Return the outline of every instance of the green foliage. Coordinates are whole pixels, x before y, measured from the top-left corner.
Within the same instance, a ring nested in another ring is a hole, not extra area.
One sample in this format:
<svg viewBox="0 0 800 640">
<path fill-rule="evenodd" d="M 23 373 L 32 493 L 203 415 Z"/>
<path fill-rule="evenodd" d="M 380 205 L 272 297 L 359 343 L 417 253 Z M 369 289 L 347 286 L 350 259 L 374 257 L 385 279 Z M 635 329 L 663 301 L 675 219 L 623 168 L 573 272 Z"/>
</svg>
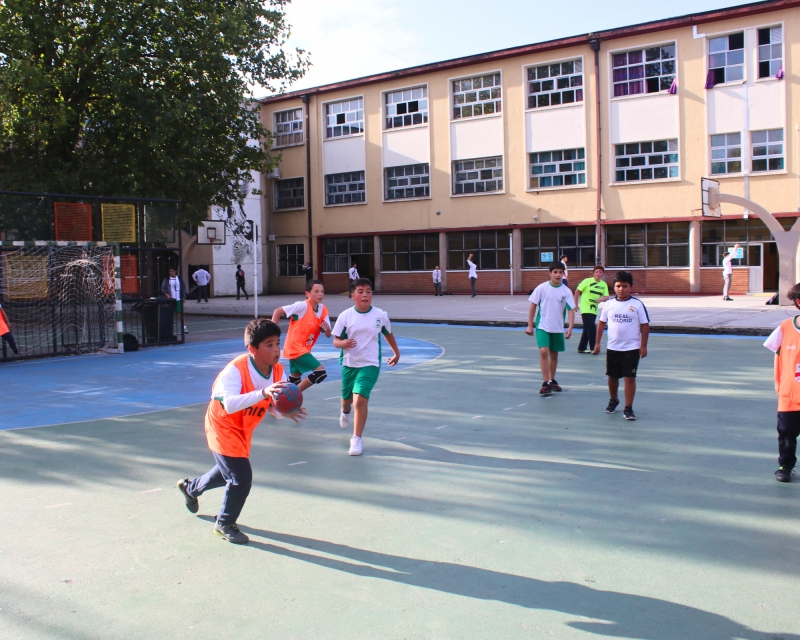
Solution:
<svg viewBox="0 0 800 640">
<path fill-rule="evenodd" d="M 288 0 L 164 0 L 2 0 L 0 10 L 0 189 L 100 195 L 176 198 L 184 201 L 184 219 L 197 221 L 206 218 L 208 205 L 241 202 L 250 171 L 269 171 L 276 162 L 269 154 L 270 133 L 260 124 L 257 104 L 252 99 L 254 88 L 269 92 L 280 91 L 302 76 L 310 62 L 301 49 L 288 56 L 283 48 L 289 30 L 283 9 Z M 262 140 L 263 147 L 254 146 L 252 140 Z"/>
</svg>

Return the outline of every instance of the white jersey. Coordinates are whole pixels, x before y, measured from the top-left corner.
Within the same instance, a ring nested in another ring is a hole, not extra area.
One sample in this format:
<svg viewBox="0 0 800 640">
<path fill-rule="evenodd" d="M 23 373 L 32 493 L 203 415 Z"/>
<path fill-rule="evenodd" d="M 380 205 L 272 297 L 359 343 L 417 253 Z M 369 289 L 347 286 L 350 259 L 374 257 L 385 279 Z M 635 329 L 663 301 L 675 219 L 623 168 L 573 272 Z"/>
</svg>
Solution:
<svg viewBox="0 0 800 640">
<path fill-rule="evenodd" d="M 469 278 L 477 278 L 477 265 L 471 261 L 469 259 L 467 262 L 469 270 Z"/>
<path fill-rule="evenodd" d="M 193 273 L 193 278 L 196 283 L 200 286 L 205 286 L 210 282 L 211 276 L 207 271 L 203 269 L 199 269 Z"/>
<path fill-rule="evenodd" d="M 441 270 L 435 269 L 432 273 L 432 278 L 434 283 L 440 283 L 441 281 Z"/>
<path fill-rule="evenodd" d="M 282 307 L 284 313 L 289 319 L 293 316 L 297 319 L 301 318 L 305 315 L 307 307 L 307 301 L 298 301 L 298 302 Z M 321 314 L 324 308 L 327 312 L 327 307 L 320 303 L 317 309 L 314 313 L 317 318 L 321 318 Z M 330 319 L 328 314 L 326 312 L 326 317 L 322 320 L 330 326 Z"/>
<path fill-rule="evenodd" d="M 649 323 L 649 316 L 645 306 L 638 298 L 631 297 L 623 301 L 613 298 L 606 301 L 601 311 L 599 320 L 608 324 L 608 336 L 607 349 L 617 351 L 627 351 L 639 349 L 641 345 L 641 325 Z"/>
<path fill-rule="evenodd" d="M 177 276 L 175 277 L 170 277 L 168 281 L 169 283 L 170 295 L 173 299 L 177 300 L 181 300 L 180 280 Z"/>
<path fill-rule="evenodd" d="M 536 316 L 534 320 L 534 327 L 549 333 L 564 333 L 564 323 L 567 310 L 575 309 L 574 296 L 568 287 L 562 284 L 557 287 L 553 286 L 549 280 L 537 286 L 529 298 L 530 302 L 537 305 Z"/>
<path fill-rule="evenodd" d="M 255 390 L 249 393 L 242 394 L 242 381 L 240 373 L 236 366 L 231 362 L 225 367 L 217 378 L 212 389 L 211 398 L 221 401 L 228 415 L 252 406 L 263 400 L 262 390 L 281 380 L 275 378 L 275 368 L 263 374 L 257 369 L 251 355 L 248 359 L 248 368 L 251 380 Z M 278 418 L 282 417 L 270 404 L 269 411 Z"/>
<path fill-rule="evenodd" d="M 360 278 L 357 268 L 353 267 L 349 270 L 349 279 L 352 280 L 356 280 Z"/>
<path fill-rule="evenodd" d="M 733 253 L 726 258 L 723 258 L 723 275 L 732 275 L 733 271 L 732 265 Z"/>
<path fill-rule="evenodd" d="M 382 354 L 382 343 L 381 334 L 391 334 L 391 323 L 385 311 L 373 306 L 366 312 L 360 312 L 354 307 L 349 308 L 340 314 L 333 329 L 333 335 L 341 339 L 355 339 L 358 345 L 351 349 L 342 349 L 340 360 L 341 364 L 348 367 L 357 368 L 372 366 L 380 367 Z"/>
</svg>

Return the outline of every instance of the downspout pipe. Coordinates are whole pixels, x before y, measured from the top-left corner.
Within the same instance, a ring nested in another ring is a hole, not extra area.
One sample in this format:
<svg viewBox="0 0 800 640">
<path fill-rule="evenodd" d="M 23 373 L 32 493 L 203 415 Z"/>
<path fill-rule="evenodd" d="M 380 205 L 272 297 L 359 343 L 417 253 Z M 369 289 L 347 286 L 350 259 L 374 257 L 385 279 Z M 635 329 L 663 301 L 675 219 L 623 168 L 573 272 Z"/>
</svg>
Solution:
<svg viewBox="0 0 800 640">
<path fill-rule="evenodd" d="M 599 38 L 589 36 L 589 45 L 594 53 L 596 108 L 596 132 L 595 136 L 596 144 L 596 163 L 597 185 L 596 208 L 596 220 L 595 237 L 596 255 L 595 265 L 603 264 L 601 240 L 602 240 L 601 218 L 602 208 L 602 142 L 600 79 L 600 72 L 599 53 L 601 42 Z"/>
<path fill-rule="evenodd" d="M 312 212 L 311 164 L 310 117 L 309 111 L 310 97 L 307 93 L 301 96 L 301 102 L 305 105 L 305 131 L 306 165 L 305 191 L 307 207 L 308 259 L 315 269 L 320 269 L 313 257 L 313 237 Z"/>
</svg>

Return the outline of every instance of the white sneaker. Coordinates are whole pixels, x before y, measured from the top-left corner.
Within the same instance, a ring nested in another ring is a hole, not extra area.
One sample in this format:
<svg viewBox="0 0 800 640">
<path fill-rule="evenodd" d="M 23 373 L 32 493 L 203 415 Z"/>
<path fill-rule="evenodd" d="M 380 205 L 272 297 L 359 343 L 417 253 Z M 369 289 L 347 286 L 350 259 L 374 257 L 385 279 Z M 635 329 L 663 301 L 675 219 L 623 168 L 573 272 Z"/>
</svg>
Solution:
<svg viewBox="0 0 800 640">
<path fill-rule="evenodd" d="M 354 436 L 350 441 L 349 455 L 353 456 L 357 456 L 362 454 L 363 450 L 362 441 L 362 437 Z"/>
<path fill-rule="evenodd" d="M 349 427 L 350 414 L 348 413 L 340 412 L 339 424 L 341 429 L 348 429 Z"/>
<path fill-rule="evenodd" d="M 184 327 L 184 333 L 188 333 L 189 331 L 187 327 L 185 325 Z"/>
</svg>

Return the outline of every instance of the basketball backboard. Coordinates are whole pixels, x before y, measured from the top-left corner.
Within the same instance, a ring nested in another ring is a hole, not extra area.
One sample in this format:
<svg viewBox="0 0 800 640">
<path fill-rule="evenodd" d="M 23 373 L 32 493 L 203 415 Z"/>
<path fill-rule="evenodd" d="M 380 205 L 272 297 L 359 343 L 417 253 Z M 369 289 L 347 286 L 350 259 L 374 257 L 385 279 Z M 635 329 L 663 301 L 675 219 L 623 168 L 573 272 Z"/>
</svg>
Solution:
<svg viewBox="0 0 800 640">
<path fill-rule="evenodd" d="M 706 178 L 702 178 L 701 184 L 702 196 L 702 212 L 703 216 L 717 217 L 721 217 L 721 204 L 719 200 L 719 182 L 715 180 Z"/>
<path fill-rule="evenodd" d="M 212 244 L 215 245 L 224 245 L 226 240 L 225 227 L 225 221 L 219 220 L 205 220 L 200 223 L 197 232 L 197 244 L 202 245 Z"/>
</svg>

